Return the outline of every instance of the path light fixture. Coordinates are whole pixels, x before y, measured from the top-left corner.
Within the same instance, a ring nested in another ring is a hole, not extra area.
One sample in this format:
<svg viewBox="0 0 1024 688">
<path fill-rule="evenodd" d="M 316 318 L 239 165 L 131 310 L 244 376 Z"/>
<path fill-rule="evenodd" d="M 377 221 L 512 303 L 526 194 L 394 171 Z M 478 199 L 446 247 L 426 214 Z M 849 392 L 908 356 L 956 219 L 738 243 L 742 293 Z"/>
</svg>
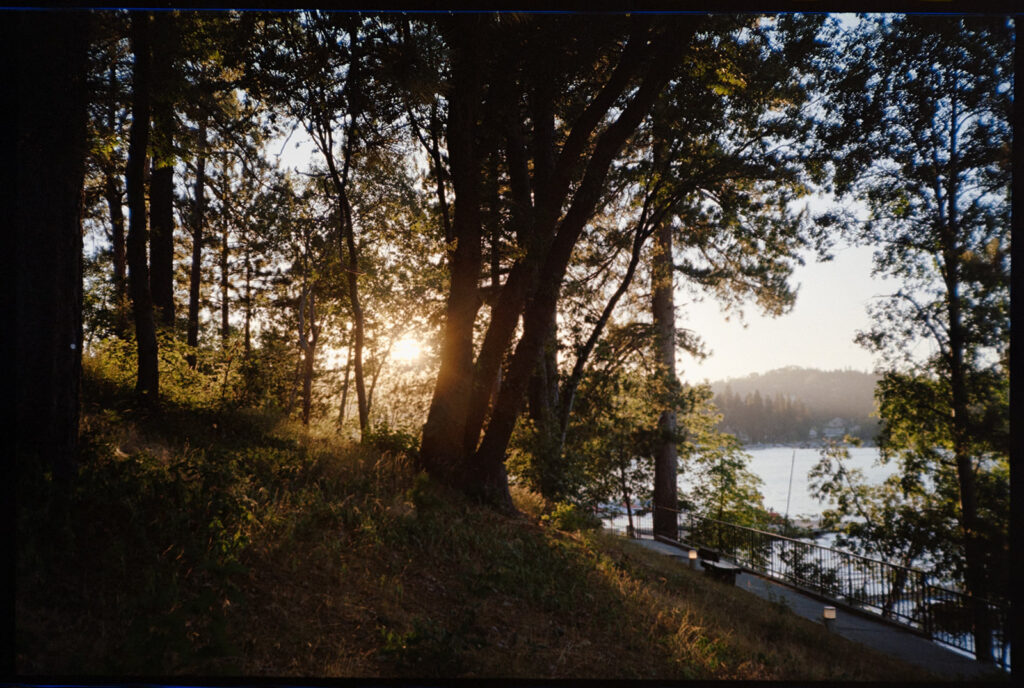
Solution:
<svg viewBox="0 0 1024 688">
<path fill-rule="evenodd" d="M 833 606 L 825 606 L 823 610 L 823 622 L 826 628 L 827 629 L 831 630 L 831 624 L 835 621 L 836 617 L 836 608 Z"/>
<path fill-rule="evenodd" d="M 689 565 L 691 569 L 695 568 L 698 557 L 698 552 L 694 549 L 689 549 L 688 556 Z"/>
</svg>

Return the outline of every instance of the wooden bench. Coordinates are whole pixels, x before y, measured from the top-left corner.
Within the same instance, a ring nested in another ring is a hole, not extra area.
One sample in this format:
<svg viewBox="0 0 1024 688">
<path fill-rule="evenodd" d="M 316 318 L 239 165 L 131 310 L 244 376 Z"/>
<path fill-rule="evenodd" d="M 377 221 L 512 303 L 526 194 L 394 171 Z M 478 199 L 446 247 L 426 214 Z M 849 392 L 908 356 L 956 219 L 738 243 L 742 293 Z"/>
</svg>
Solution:
<svg viewBox="0 0 1024 688">
<path fill-rule="evenodd" d="M 742 571 L 742 568 L 729 562 L 720 561 L 708 559 L 702 559 L 701 564 L 706 574 L 713 579 L 735 585 L 736 575 Z"/>
</svg>

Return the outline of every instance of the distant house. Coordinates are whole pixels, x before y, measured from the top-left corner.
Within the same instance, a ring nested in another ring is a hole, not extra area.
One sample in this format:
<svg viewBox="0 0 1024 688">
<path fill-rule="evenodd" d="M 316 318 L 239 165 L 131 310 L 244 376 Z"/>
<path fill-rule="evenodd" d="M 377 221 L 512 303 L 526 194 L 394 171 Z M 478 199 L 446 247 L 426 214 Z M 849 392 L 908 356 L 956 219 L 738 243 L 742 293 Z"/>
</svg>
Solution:
<svg viewBox="0 0 1024 688">
<path fill-rule="evenodd" d="M 846 433 L 845 421 L 841 418 L 835 417 L 826 424 L 822 433 L 826 439 L 834 439 L 843 437 Z"/>
</svg>

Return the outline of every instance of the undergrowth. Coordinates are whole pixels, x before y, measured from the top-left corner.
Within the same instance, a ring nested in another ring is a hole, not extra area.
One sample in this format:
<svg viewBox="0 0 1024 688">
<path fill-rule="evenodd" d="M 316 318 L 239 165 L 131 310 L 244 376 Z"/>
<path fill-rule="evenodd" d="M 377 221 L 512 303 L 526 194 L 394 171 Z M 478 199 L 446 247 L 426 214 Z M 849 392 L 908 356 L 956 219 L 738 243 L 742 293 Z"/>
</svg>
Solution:
<svg viewBox="0 0 1024 688">
<path fill-rule="evenodd" d="M 513 492 L 522 517 L 510 518 L 451 494 L 415 470 L 415 439 L 383 431 L 358 447 L 260 412 L 168 403 L 159 414 L 135 414 L 113 385 L 101 390 L 94 379 L 86 388 L 92 399 L 84 420 L 82 472 L 71 490 L 62 490 L 45 477 L 21 470 L 18 494 L 17 611 L 16 666 L 20 674 L 323 676 L 405 676 L 754 679 L 922 679 L 924 673 L 838 638 L 768 602 L 704 579 L 662 557 L 590 529 L 587 517 L 566 507 L 547 508 L 537 496 L 517 487 Z"/>
</svg>

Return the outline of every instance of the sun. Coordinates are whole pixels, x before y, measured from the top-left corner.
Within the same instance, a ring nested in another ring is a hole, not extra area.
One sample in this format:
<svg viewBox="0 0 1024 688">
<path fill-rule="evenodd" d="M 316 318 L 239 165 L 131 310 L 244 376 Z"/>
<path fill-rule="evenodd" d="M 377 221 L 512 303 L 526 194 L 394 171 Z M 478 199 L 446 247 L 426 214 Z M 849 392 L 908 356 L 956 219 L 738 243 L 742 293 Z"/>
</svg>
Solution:
<svg viewBox="0 0 1024 688">
<path fill-rule="evenodd" d="M 398 363 L 411 363 L 417 360 L 420 356 L 422 352 L 422 347 L 419 341 L 411 338 L 403 338 L 395 343 L 392 350 L 392 356 Z"/>
</svg>

